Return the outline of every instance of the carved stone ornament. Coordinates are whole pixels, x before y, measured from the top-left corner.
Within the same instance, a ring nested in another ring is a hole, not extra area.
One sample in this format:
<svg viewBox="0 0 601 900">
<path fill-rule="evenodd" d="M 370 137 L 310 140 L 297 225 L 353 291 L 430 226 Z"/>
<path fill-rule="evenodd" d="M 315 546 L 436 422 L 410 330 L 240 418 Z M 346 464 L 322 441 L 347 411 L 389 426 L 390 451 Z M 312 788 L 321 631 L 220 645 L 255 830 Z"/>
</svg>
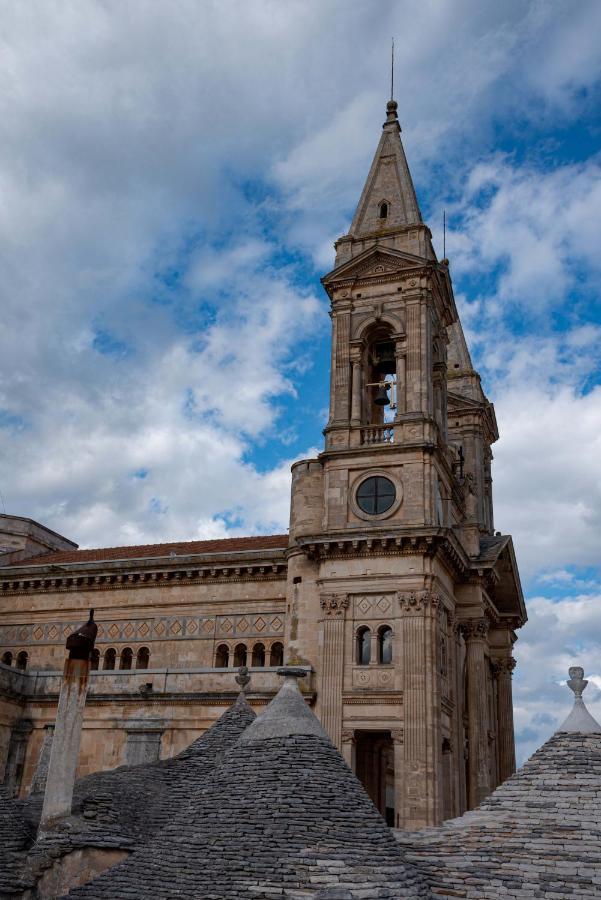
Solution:
<svg viewBox="0 0 601 900">
<path fill-rule="evenodd" d="M 399 728 L 397 729 L 393 729 L 390 731 L 391 737 L 394 743 L 404 743 L 404 728 Z"/>
<path fill-rule="evenodd" d="M 355 731 L 351 729 L 343 729 L 341 733 L 341 741 L 344 743 L 354 743 L 356 738 L 355 737 Z"/>
<path fill-rule="evenodd" d="M 349 606 L 349 597 L 345 594 L 328 594 L 321 596 L 320 601 L 321 607 L 324 611 L 326 616 L 333 617 L 343 617 L 345 611 Z"/>
<path fill-rule="evenodd" d="M 439 605 L 440 601 L 439 595 L 430 591 L 426 591 L 399 592 L 398 596 L 401 613 L 407 613 L 412 614 L 422 613 L 429 609 L 437 609 Z"/>
<path fill-rule="evenodd" d="M 473 640 L 483 640 L 487 637 L 489 629 L 489 624 L 486 618 L 480 618 L 464 621 L 459 623 L 460 630 L 463 636 L 466 641 Z"/>
<path fill-rule="evenodd" d="M 491 664 L 494 677 L 497 678 L 503 674 L 511 675 L 516 665 L 516 660 L 512 657 L 501 659 L 494 659 Z"/>
</svg>

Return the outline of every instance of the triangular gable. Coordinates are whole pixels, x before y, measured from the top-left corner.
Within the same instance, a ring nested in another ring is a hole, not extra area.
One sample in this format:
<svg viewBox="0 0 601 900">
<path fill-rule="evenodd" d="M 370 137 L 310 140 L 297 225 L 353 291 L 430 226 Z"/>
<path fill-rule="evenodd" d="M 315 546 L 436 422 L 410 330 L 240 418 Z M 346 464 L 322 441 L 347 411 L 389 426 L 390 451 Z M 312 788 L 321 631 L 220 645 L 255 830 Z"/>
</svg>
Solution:
<svg viewBox="0 0 601 900">
<path fill-rule="evenodd" d="M 333 281 L 360 278 L 385 274 L 393 274 L 404 270 L 422 266 L 431 262 L 420 257 L 404 252 L 387 249 L 377 246 L 373 246 L 332 270 L 321 279 L 324 286 Z"/>
</svg>

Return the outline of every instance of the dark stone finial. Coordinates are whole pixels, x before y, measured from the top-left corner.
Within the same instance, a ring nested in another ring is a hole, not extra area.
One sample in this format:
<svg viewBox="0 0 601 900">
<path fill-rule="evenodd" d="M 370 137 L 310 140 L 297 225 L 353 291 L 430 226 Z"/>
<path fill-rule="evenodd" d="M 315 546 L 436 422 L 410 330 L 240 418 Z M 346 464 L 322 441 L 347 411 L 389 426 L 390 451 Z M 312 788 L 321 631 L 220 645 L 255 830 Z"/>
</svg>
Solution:
<svg viewBox="0 0 601 900">
<path fill-rule="evenodd" d="M 570 680 L 567 681 L 567 685 L 574 693 L 576 698 L 581 698 L 584 690 L 588 684 L 588 680 L 584 680 L 584 671 L 582 667 L 570 667 L 568 672 Z"/>
<path fill-rule="evenodd" d="M 303 678 L 307 676 L 307 671 L 303 668 L 295 666 L 284 666 L 277 669 L 276 674 L 283 677 L 290 677 L 298 679 Z"/>
<path fill-rule="evenodd" d="M 245 691 L 247 686 L 250 682 L 251 678 L 248 667 L 246 666 L 242 666 L 238 668 L 238 673 L 235 678 L 236 683 L 239 685 L 242 691 Z"/>
<path fill-rule="evenodd" d="M 387 102 L 386 109 L 386 122 L 383 124 L 398 123 L 398 105 L 396 101 L 391 99 Z"/>
<path fill-rule="evenodd" d="M 88 660 L 93 649 L 98 630 L 98 627 L 94 621 L 94 610 L 90 608 L 90 612 L 88 621 L 69 636 L 66 642 L 66 648 L 69 652 L 69 658 L 73 659 Z"/>
</svg>

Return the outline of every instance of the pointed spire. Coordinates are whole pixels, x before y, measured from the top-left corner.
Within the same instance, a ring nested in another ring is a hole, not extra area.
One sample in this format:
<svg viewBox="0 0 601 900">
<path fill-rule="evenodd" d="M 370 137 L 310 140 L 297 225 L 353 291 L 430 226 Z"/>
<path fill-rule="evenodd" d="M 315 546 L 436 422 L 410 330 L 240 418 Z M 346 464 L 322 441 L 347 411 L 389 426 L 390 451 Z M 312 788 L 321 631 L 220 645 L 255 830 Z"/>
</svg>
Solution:
<svg viewBox="0 0 601 900">
<path fill-rule="evenodd" d="M 350 237 L 355 238 L 376 235 L 380 232 L 410 225 L 422 223 L 422 218 L 400 135 L 401 130 L 398 118 L 398 103 L 392 98 L 386 104 L 386 120 L 383 125 L 383 131 L 349 233 Z"/>
<path fill-rule="evenodd" d="M 584 678 L 584 670 L 580 667 L 571 667 L 569 670 L 569 679 L 567 685 L 573 692 L 575 696 L 574 705 L 571 712 L 563 723 L 557 730 L 558 732 L 581 733 L 601 733 L 601 725 L 595 720 L 586 707 L 582 698 L 582 693 L 589 683 Z"/>
</svg>

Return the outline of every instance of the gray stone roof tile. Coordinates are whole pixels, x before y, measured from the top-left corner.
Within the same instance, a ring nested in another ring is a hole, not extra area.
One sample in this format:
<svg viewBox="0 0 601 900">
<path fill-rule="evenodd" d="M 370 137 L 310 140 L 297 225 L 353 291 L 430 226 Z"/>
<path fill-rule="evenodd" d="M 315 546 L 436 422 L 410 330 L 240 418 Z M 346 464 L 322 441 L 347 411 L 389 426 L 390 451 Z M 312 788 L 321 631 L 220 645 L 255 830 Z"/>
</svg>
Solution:
<svg viewBox="0 0 601 900">
<path fill-rule="evenodd" d="M 414 833 L 397 833 L 397 838 L 411 860 L 428 876 L 435 897 L 460 897 L 472 900 L 531 897 L 584 900 L 601 898 L 601 734 L 556 732 L 521 769 L 498 788 L 476 809 L 437 828 Z"/>
<path fill-rule="evenodd" d="M 125 861 L 83 887 L 70 891 L 69 898 L 172 898 L 214 900 L 256 900 L 279 897 L 289 900 L 366 898 L 429 898 L 427 885 L 414 868 L 406 864 L 392 834 L 360 784 L 323 731 L 294 684 L 287 681 L 279 695 L 230 752 L 186 808 L 151 841 Z M 293 725 L 296 717 L 302 725 Z"/>
</svg>

